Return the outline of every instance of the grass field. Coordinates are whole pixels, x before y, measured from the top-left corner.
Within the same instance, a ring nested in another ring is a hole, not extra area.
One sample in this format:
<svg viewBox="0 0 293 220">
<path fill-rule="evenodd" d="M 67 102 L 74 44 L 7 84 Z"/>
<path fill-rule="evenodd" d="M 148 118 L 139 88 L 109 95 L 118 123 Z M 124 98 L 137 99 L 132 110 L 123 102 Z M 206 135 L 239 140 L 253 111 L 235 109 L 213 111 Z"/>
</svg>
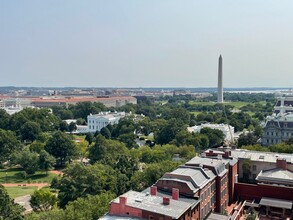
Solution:
<svg viewBox="0 0 293 220">
<path fill-rule="evenodd" d="M 56 176 L 58 175 L 50 173 L 49 172 L 46 176 L 46 173 L 41 171 L 37 171 L 34 175 L 30 175 L 25 179 L 22 177 L 21 172 L 23 172 L 23 169 L 19 168 L 12 168 L 8 169 L 1 169 L 0 172 L 0 183 L 27 183 L 28 181 L 28 179 L 31 183 L 35 183 L 44 182 L 50 183 L 52 179 Z"/>
<path fill-rule="evenodd" d="M 20 196 L 29 195 L 33 194 L 34 191 L 37 190 L 37 186 L 19 186 L 15 187 L 5 187 L 5 188 L 7 191 L 11 199 L 12 197 L 13 199 Z"/>
<path fill-rule="evenodd" d="M 248 102 L 227 102 L 223 104 L 226 105 L 231 105 L 235 107 L 233 108 L 239 109 L 239 108 L 248 104 L 250 103 Z M 217 104 L 218 103 L 212 102 L 202 102 L 190 101 L 189 104 L 192 105 L 200 105 L 209 106 Z"/>
</svg>

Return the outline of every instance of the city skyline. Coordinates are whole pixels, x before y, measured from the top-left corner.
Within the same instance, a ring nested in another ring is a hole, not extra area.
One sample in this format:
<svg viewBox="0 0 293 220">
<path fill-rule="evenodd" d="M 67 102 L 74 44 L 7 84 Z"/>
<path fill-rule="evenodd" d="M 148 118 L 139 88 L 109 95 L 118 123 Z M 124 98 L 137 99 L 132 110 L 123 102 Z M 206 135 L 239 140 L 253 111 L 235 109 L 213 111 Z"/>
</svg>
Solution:
<svg viewBox="0 0 293 220">
<path fill-rule="evenodd" d="M 286 0 L 281 3 L 274 1 L 249 1 L 238 2 L 225 0 L 220 2 L 210 1 L 187 1 L 183 3 L 178 1 L 86 1 L 48 1 L 36 2 L 28 0 L 20 2 L 4 1 L 0 3 L 0 66 L 1 86 L 71 87 L 179 87 L 190 88 L 217 87 L 218 57 L 221 53 L 225 60 L 225 76 L 223 82 L 224 88 L 263 87 L 292 87 L 293 83 L 290 79 L 293 71 L 293 45 L 293 26 L 289 21 L 293 19 L 292 11 L 293 2 Z"/>
</svg>

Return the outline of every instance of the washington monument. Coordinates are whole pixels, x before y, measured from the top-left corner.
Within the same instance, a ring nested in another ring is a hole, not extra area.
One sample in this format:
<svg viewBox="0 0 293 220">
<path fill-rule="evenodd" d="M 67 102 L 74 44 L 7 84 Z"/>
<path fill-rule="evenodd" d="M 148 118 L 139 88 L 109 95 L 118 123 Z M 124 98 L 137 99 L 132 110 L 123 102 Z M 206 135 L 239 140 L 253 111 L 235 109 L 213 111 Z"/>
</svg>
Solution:
<svg viewBox="0 0 293 220">
<path fill-rule="evenodd" d="M 219 103 L 223 103 L 223 81 L 222 77 L 223 79 L 222 70 L 222 56 L 220 55 L 218 63 L 218 91 L 217 102 Z"/>
</svg>

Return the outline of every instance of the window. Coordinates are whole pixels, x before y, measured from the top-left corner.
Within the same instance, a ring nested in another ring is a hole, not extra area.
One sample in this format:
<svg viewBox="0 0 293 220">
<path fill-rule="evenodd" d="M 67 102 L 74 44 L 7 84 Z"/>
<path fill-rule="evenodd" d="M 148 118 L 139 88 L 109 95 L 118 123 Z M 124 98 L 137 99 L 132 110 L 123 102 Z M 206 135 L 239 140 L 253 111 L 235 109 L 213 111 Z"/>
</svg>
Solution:
<svg viewBox="0 0 293 220">
<path fill-rule="evenodd" d="M 216 201 L 216 194 L 214 194 L 212 198 L 212 205 L 214 205 Z"/>
<path fill-rule="evenodd" d="M 149 215 L 149 219 L 153 219 L 155 218 L 151 215 Z"/>
<path fill-rule="evenodd" d="M 252 168 L 253 171 L 256 171 L 256 165 L 253 165 Z"/>
</svg>

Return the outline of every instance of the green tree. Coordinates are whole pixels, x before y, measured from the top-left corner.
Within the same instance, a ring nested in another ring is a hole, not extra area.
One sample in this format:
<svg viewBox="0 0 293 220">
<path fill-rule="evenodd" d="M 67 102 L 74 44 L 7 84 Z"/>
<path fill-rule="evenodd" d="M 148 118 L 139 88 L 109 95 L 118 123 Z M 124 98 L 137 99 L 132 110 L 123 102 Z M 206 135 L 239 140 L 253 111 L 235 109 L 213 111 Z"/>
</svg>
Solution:
<svg viewBox="0 0 293 220">
<path fill-rule="evenodd" d="M 117 161 L 115 165 L 114 164 L 114 169 L 119 171 L 121 174 L 125 174 L 129 179 L 133 174 L 133 173 L 139 169 L 138 160 L 132 156 L 130 155 L 124 154 L 120 154 L 122 155 L 119 155 L 116 161 Z"/>
<path fill-rule="evenodd" d="M 45 143 L 42 141 L 40 141 L 36 140 L 32 142 L 29 146 L 30 151 L 35 152 L 39 154 L 42 150 L 44 150 Z"/>
<path fill-rule="evenodd" d="M 180 162 L 172 161 L 162 161 L 164 162 L 150 164 L 145 168 L 143 172 L 138 171 L 132 176 L 131 181 L 131 185 L 132 189 L 140 191 L 150 186 L 156 182 L 162 175 L 173 170 L 178 166 L 180 165 Z"/>
<path fill-rule="evenodd" d="M 87 132 L 85 139 L 89 144 L 90 145 L 91 145 L 94 139 L 94 135 L 93 134 L 89 132 L 88 134 Z"/>
<path fill-rule="evenodd" d="M 207 135 L 207 136 L 209 140 L 209 147 L 213 147 L 214 146 L 219 145 L 224 142 L 224 137 L 225 137 L 223 132 L 221 130 L 208 128 L 209 127 L 205 127 L 200 130 L 201 135 L 202 134 Z"/>
<path fill-rule="evenodd" d="M 46 174 L 48 174 L 48 171 L 53 168 L 54 164 L 56 163 L 56 159 L 46 151 L 44 150 L 43 149 L 40 153 L 39 158 L 39 168 L 46 171 Z"/>
<path fill-rule="evenodd" d="M 75 218 L 71 219 L 67 218 L 65 212 L 65 210 L 57 208 L 53 208 L 53 209 L 48 211 L 42 212 L 33 212 L 27 215 L 25 215 L 25 219 L 28 220 L 57 220 L 55 219 L 62 220 L 76 220 Z"/>
<path fill-rule="evenodd" d="M 21 111 L 12 115 L 9 122 L 9 128 L 14 131 L 18 134 L 20 134 L 20 128 L 28 121 L 37 123 L 40 127 L 42 131 L 53 131 L 59 128 L 60 121 L 61 120 L 49 111 L 51 110 L 45 108 L 41 109 L 31 108 L 26 108 Z"/>
<path fill-rule="evenodd" d="M 244 146 L 247 145 L 256 145 L 257 143 L 258 138 L 251 132 L 247 132 L 249 133 L 244 133 L 239 136 L 238 141 L 238 147 Z"/>
<path fill-rule="evenodd" d="M 247 181 L 247 179 L 248 181 L 251 175 L 251 161 L 249 159 L 245 159 L 242 164 L 243 175 L 243 179 Z"/>
<path fill-rule="evenodd" d="M 71 137 L 71 136 L 68 135 L 60 131 L 56 131 L 52 136 L 47 142 L 45 146 L 45 149 L 47 152 L 55 157 L 59 166 L 64 166 L 66 162 L 71 160 L 77 154 L 76 147 Z"/>
<path fill-rule="evenodd" d="M 79 198 L 75 201 L 71 202 L 67 205 L 65 209 L 58 209 L 56 208 L 46 212 L 33 213 L 27 216 L 26 215 L 26 219 L 31 220 L 56 220 L 54 219 L 63 220 L 81 220 L 98 219 L 104 215 L 108 210 L 110 201 L 116 196 L 112 193 L 108 192 L 105 192 L 98 195 L 93 196 L 88 194 L 85 198 Z"/>
<path fill-rule="evenodd" d="M 9 196 L 7 192 L 3 186 L 1 184 L 0 187 L 0 219 L 7 220 L 19 220 L 23 219 L 23 216 L 21 214 L 24 210 L 22 207 L 15 203 L 14 202 Z"/>
<path fill-rule="evenodd" d="M 38 123 L 31 121 L 29 121 L 27 122 L 21 126 L 20 131 L 20 135 L 21 133 L 22 140 L 27 141 L 31 141 L 31 142 L 35 140 L 41 132 L 40 125 Z"/>
<path fill-rule="evenodd" d="M 19 164 L 24 170 L 27 174 L 34 174 L 39 168 L 39 156 L 37 153 L 33 152 L 31 152 L 27 149 L 20 152 L 14 153 L 13 156 L 11 163 L 15 164 Z"/>
<path fill-rule="evenodd" d="M 112 169 L 111 167 L 96 163 L 97 164 L 85 166 L 81 164 L 75 164 L 71 166 L 66 170 L 57 187 L 58 187 L 59 191 L 58 196 L 60 206 L 63 207 L 70 201 L 73 201 L 80 197 L 84 197 L 87 195 L 95 195 L 101 193 L 105 191 L 110 191 L 116 194 L 117 190 L 117 172 Z"/>
<path fill-rule="evenodd" d="M 155 133 L 155 139 L 156 143 L 163 145 L 163 144 L 167 144 L 175 138 L 176 134 L 180 132 L 181 130 L 185 130 L 186 128 L 186 127 L 182 121 L 174 118 L 173 118 L 169 120 L 168 120 L 166 124 L 162 124 L 162 128 L 161 126 Z"/>
<path fill-rule="evenodd" d="M 128 150 L 124 143 L 118 142 L 120 141 L 111 140 L 107 139 L 101 135 L 96 136 L 96 141 L 94 145 L 89 147 L 89 153 L 88 157 L 90 161 L 92 164 L 98 161 L 111 165 L 115 163 L 116 163 L 118 157 L 121 155 L 127 154 Z"/>
<path fill-rule="evenodd" d="M 71 122 L 68 127 L 68 131 L 71 132 L 72 132 L 77 129 L 76 123 L 72 122 Z"/>
<path fill-rule="evenodd" d="M 65 132 L 69 130 L 69 127 L 66 121 L 61 121 L 59 126 L 60 130 L 60 131 Z"/>
<path fill-rule="evenodd" d="M 111 138 L 111 134 L 108 128 L 107 127 L 103 127 L 100 131 L 100 134 L 104 136 L 105 138 L 110 139 Z"/>
<path fill-rule="evenodd" d="M 0 129 L 4 129 L 5 130 L 7 129 L 9 124 L 10 116 L 4 109 L 0 109 Z"/>
<path fill-rule="evenodd" d="M 48 189 L 39 189 L 41 190 L 36 190 L 31 197 L 30 201 L 31 207 L 32 207 L 34 211 L 47 211 L 53 208 L 57 201 L 57 197 Z"/>
<path fill-rule="evenodd" d="M 73 112 L 74 116 L 74 118 L 82 118 L 86 120 L 88 115 L 92 114 L 96 114 L 102 111 L 105 111 L 106 109 L 106 108 L 103 104 L 99 103 L 83 102 L 81 102 L 74 105 L 69 106 L 69 109 Z"/>
<path fill-rule="evenodd" d="M 2 129 L 0 129 L 0 164 L 1 164 L 5 161 L 9 160 L 12 153 L 18 150 L 20 150 L 20 143 L 18 142 L 14 132 L 10 131 L 6 131 Z"/>
</svg>

